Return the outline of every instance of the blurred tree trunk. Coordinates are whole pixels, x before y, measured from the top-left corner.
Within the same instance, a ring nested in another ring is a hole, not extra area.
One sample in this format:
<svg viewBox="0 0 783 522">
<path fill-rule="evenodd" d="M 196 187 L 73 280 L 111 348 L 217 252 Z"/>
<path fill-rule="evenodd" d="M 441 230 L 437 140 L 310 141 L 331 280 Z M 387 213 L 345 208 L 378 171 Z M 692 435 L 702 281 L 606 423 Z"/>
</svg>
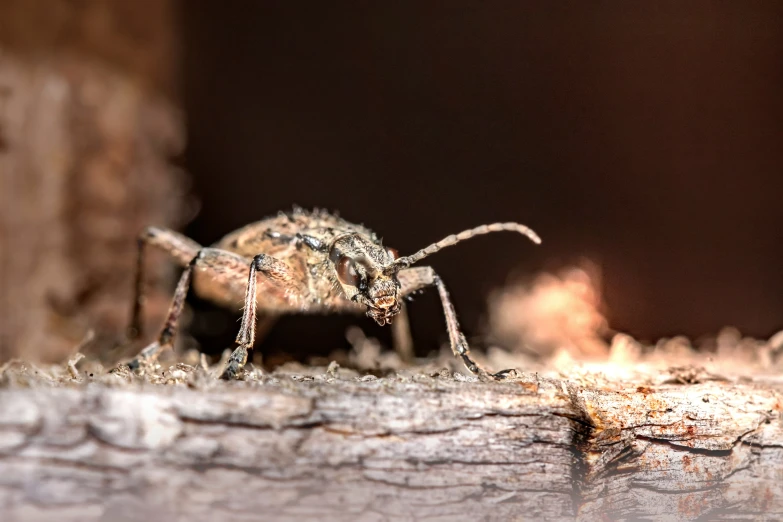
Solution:
<svg viewBox="0 0 783 522">
<path fill-rule="evenodd" d="M 0 361 L 22 354 L 26 359 L 57 360 L 73 349 L 92 327 L 100 340 L 115 338 L 126 326 L 130 304 L 137 234 L 147 224 L 182 227 L 185 215 L 183 199 L 186 178 L 172 162 L 184 147 L 184 120 L 178 109 L 176 78 L 178 32 L 175 0 L 116 1 L 6 0 L 0 4 Z M 154 322 L 165 303 L 147 314 Z"/>
</svg>

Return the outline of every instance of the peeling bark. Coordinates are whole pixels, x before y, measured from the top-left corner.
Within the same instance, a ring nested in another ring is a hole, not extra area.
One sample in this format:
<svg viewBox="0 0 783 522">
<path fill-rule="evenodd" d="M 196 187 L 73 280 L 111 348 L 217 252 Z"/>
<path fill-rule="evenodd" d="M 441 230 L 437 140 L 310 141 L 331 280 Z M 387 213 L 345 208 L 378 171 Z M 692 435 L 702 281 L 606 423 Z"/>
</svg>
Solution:
<svg viewBox="0 0 783 522">
<path fill-rule="evenodd" d="M 780 423 L 781 395 L 769 388 L 747 385 L 709 383 L 683 386 L 669 385 L 655 390 L 643 387 L 627 392 L 612 392 L 581 389 L 574 392 L 575 402 L 585 414 L 592 427 L 585 455 L 586 469 L 580 514 L 588 519 L 596 517 L 646 519 L 709 520 L 716 519 L 775 520 L 783 517 L 783 486 L 780 481 L 783 462 L 783 434 Z"/>
<path fill-rule="evenodd" d="M 529 376 L 517 383 L 489 384 L 459 378 L 420 375 L 352 378 L 326 371 L 309 376 L 279 373 L 231 384 L 214 381 L 200 369 L 192 371 L 186 387 L 125 383 L 117 377 L 72 386 L 7 388 L 0 391 L 0 498 L 8 520 L 447 520 L 774 520 L 783 516 L 781 396 L 772 386 L 718 382 L 622 390 Z"/>
</svg>

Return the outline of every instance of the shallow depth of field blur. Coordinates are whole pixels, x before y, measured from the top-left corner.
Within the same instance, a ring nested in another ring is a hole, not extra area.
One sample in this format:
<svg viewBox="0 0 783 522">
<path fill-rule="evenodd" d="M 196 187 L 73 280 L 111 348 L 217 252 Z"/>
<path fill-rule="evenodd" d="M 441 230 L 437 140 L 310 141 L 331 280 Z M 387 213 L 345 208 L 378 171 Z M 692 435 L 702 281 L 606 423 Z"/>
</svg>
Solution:
<svg viewBox="0 0 783 522">
<path fill-rule="evenodd" d="M 509 232 L 476 238 L 428 258 L 448 286 L 471 346 L 495 367 L 517 364 L 540 369 L 599 362 L 625 368 L 651 361 L 671 366 L 699 364 L 719 373 L 742 363 L 776 372 L 783 341 L 783 223 L 783 4 L 777 1 L 660 3 L 656 2 L 368 3 L 219 2 L 202 0 L 1 0 L 0 5 L 0 365 L 15 359 L 60 363 L 80 351 L 107 363 L 133 352 L 121 339 L 129 317 L 137 233 L 147 224 L 173 227 L 207 246 L 235 228 L 297 205 L 335 210 L 349 220 L 364 223 L 405 254 L 465 228 L 497 221 L 517 221 L 532 227 L 544 240 L 539 247 Z M 363 317 L 285 317 L 256 344 L 261 365 L 330 359 L 370 341 L 379 353 L 391 350 L 390 333 Z M 238 312 L 221 310 L 191 294 L 177 350 L 200 350 L 216 360 L 236 335 Z M 419 295 L 409 308 L 417 355 L 441 354 L 448 338 L 436 291 Z M 146 342 L 156 336 L 178 272 L 163 256 L 151 255 Z"/>
</svg>

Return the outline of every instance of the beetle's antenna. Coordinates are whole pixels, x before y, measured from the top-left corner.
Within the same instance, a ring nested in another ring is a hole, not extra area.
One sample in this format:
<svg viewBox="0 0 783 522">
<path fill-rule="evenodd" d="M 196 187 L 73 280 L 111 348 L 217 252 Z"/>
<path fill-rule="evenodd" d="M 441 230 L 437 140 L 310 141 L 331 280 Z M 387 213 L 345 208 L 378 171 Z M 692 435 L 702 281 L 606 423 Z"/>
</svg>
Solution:
<svg viewBox="0 0 783 522">
<path fill-rule="evenodd" d="M 410 266 L 426 257 L 439 251 L 444 248 L 454 245 L 464 240 L 477 236 L 494 232 L 505 231 L 517 232 L 526 236 L 532 241 L 537 244 L 541 244 L 541 239 L 533 230 L 526 226 L 518 223 L 510 222 L 504 223 L 496 223 L 479 226 L 456 234 L 450 235 L 439 241 L 428 246 L 409 256 L 401 257 L 395 261 L 393 266 L 398 269 Z"/>
</svg>

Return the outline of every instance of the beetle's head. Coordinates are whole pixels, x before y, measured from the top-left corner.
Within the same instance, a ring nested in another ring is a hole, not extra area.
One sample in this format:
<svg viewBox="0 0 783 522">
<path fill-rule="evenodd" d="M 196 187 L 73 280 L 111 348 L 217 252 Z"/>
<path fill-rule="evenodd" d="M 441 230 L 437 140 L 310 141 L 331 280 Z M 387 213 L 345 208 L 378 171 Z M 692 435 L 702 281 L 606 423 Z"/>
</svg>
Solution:
<svg viewBox="0 0 783 522">
<path fill-rule="evenodd" d="M 541 241 L 537 234 L 527 226 L 512 222 L 483 225 L 449 236 L 418 251 L 411 255 L 400 257 L 396 250 L 381 245 L 360 234 L 347 234 L 336 239 L 329 249 L 329 259 L 335 272 L 336 277 L 348 298 L 367 307 L 367 315 L 382 325 L 390 323 L 392 318 L 399 313 L 401 307 L 400 294 L 400 284 L 397 277 L 398 272 L 443 249 L 475 236 L 502 231 L 513 231 L 526 236 L 538 245 Z M 319 249 L 321 244 L 310 239 L 310 244 Z"/>
<path fill-rule="evenodd" d="M 400 284 L 396 275 L 399 268 L 394 264 L 399 256 L 396 250 L 377 244 L 358 234 L 350 234 L 340 237 L 330 246 L 329 259 L 334 269 L 336 277 L 346 296 L 351 300 L 367 307 L 367 315 L 381 325 L 389 324 L 394 316 L 399 313 L 401 305 L 400 298 Z"/>
</svg>

